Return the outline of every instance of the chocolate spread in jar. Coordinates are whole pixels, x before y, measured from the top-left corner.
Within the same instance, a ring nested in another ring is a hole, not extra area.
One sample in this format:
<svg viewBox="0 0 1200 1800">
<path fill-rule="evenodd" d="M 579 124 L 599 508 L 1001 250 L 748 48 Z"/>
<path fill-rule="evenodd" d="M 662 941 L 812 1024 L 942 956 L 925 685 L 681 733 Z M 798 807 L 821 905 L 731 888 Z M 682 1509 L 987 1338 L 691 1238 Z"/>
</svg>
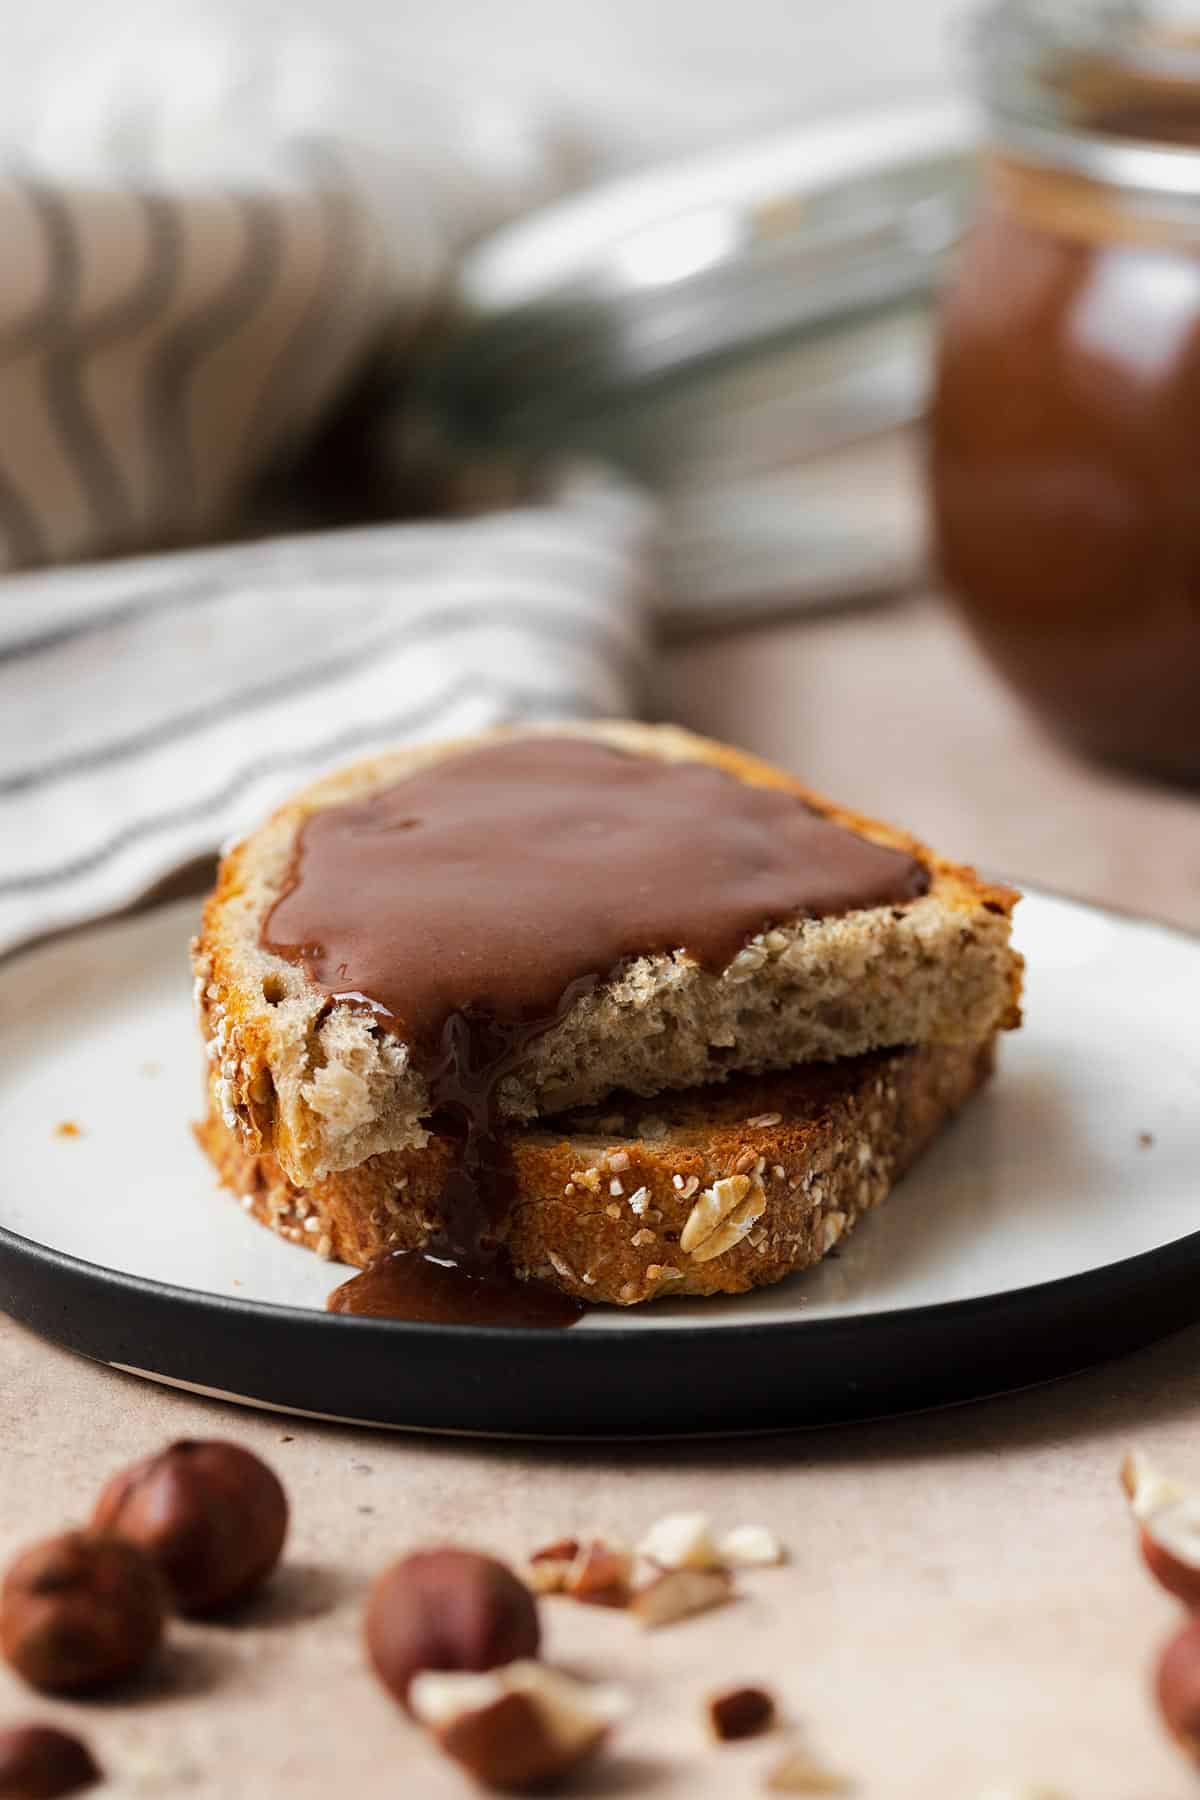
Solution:
<svg viewBox="0 0 1200 1800">
<path fill-rule="evenodd" d="M 432 1129 L 453 1132 L 461 1148 L 440 1202 L 438 1227 L 420 1255 L 408 1252 L 387 1279 L 409 1318 L 424 1264 L 461 1271 L 462 1315 L 479 1317 L 479 1282 L 507 1280 L 502 1240 L 515 1182 L 500 1127 L 497 1092 L 534 1040 L 564 1016 L 579 997 L 634 957 L 683 951 L 714 974 L 726 968 L 751 936 L 782 921 L 905 902 L 928 890 L 928 872 L 916 858 L 870 842 L 824 819 L 784 789 L 749 786 L 707 763 L 636 756 L 585 739 L 536 737 L 511 739 L 440 761 L 367 798 L 314 812 L 302 827 L 286 888 L 263 926 L 263 947 L 300 965 L 331 1000 L 368 1006 L 379 1027 L 406 1040 L 430 1087 Z M 367 1273 L 340 1290 L 336 1310 L 351 1310 Z M 434 1303 L 439 1318 L 454 1316 L 452 1301 Z M 449 1294 L 456 1277 L 430 1276 Z"/>
<path fill-rule="evenodd" d="M 1200 513 L 1195 486 L 1200 447 L 1200 229 L 1131 202 L 1102 184 L 995 158 L 988 164 L 988 193 L 943 306 L 932 418 L 931 483 L 939 560 L 947 586 L 991 660 L 1048 725 L 1086 751 L 1175 779 L 1200 782 Z M 1128 127 L 1146 133 L 1147 123 L 1130 115 Z"/>
</svg>

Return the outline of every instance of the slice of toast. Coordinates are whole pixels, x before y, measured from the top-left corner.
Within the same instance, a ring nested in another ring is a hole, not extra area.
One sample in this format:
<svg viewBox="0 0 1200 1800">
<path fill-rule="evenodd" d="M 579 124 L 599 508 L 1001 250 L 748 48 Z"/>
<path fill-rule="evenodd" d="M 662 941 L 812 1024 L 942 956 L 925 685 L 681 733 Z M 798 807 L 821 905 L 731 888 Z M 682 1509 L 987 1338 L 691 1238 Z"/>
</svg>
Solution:
<svg viewBox="0 0 1200 1800">
<path fill-rule="evenodd" d="M 672 1094 L 649 1103 L 629 1096 L 557 1120 L 511 1130 L 506 1139 L 517 1173 L 517 1198 L 505 1225 L 505 1244 L 516 1275 L 538 1279 L 583 1300 L 627 1305 L 658 1297 L 743 1292 L 815 1264 L 882 1200 L 958 1107 L 985 1081 L 993 1065 L 995 1037 L 975 1041 L 890 1051 Z M 376 1154 L 354 1169 L 325 1175 L 306 1187 L 291 1182 L 274 1153 L 250 1151 L 214 1102 L 197 1135 L 223 1181 L 255 1216 L 287 1239 L 342 1262 L 364 1267 L 389 1250 L 418 1248 L 433 1229 L 444 1178 L 457 1151 L 451 1139 L 432 1134 L 424 1146 Z"/>
<path fill-rule="evenodd" d="M 749 786 L 779 790 L 862 838 L 915 856 L 928 874 L 928 891 L 909 901 L 828 917 L 787 919 L 753 937 L 725 969 L 713 972 L 683 952 L 638 956 L 585 994 L 533 1042 L 497 1091 L 501 1119 L 524 1124 L 625 1091 L 645 1097 L 714 1085 L 737 1073 L 757 1074 L 903 1044 L 972 1046 L 1019 1020 L 1021 961 L 1010 945 L 1010 916 L 1018 895 L 945 860 L 907 835 L 815 796 L 792 777 L 744 754 L 671 727 L 612 722 L 526 727 L 481 739 L 395 751 L 329 777 L 299 795 L 226 857 L 194 948 L 197 1001 L 214 1077 L 215 1111 L 248 1157 L 273 1159 L 280 1178 L 305 1189 L 381 1156 L 419 1149 L 429 1141 L 429 1087 L 408 1045 L 382 1028 L 368 1007 L 334 1001 L 296 964 L 262 948 L 260 930 L 287 882 L 298 834 L 310 813 L 390 788 L 441 759 L 514 735 L 582 736 L 636 756 L 707 763 Z M 703 855 L 703 821 L 697 821 L 697 855 Z"/>
</svg>

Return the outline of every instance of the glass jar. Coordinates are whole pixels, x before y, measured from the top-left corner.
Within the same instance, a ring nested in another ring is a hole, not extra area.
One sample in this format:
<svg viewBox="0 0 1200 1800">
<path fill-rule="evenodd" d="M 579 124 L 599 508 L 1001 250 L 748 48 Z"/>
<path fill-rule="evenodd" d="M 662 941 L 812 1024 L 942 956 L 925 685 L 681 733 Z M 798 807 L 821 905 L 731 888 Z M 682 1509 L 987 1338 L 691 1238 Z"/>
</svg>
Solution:
<svg viewBox="0 0 1200 1800">
<path fill-rule="evenodd" d="M 1062 6 L 1003 0 L 983 14 L 972 46 L 990 127 L 979 208 L 942 308 L 932 414 L 931 474 L 936 547 L 945 582 L 989 657 L 1048 724 L 1087 751 L 1169 777 L 1200 782 L 1200 34 L 1141 6 Z"/>
</svg>

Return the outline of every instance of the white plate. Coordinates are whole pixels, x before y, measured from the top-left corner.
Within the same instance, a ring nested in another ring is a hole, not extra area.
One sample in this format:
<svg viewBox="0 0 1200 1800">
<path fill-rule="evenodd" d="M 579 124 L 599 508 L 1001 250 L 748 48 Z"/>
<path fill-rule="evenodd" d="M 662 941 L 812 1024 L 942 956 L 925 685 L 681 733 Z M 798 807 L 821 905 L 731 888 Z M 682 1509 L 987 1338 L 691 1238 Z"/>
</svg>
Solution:
<svg viewBox="0 0 1200 1800">
<path fill-rule="evenodd" d="M 191 903 L 85 932 L 0 967 L 0 1034 L 4 1191 L 0 1198 L 0 1305 L 72 1347 L 141 1372 L 266 1403 L 421 1428 L 559 1431 L 743 1428 L 848 1416 L 959 1397 L 1060 1372 L 1200 1315 L 1200 1216 L 1196 1123 L 1200 1089 L 1200 938 L 1036 893 L 1018 908 L 1017 940 L 1028 958 L 1027 1025 L 1003 1043 L 999 1073 L 878 1212 L 819 1270 L 751 1296 L 597 1311 L 571 1332 L 488 1334 L 473 1330 L 342 1319 L 321 1310 L 339 1271 L 264 1231 L 219 1190 L 187 1127 L 200 1109 L 202 1078 L 185 949 L 196 915 Z M 678 1379 L 699 1361 L 724 1368 L 720 1398 L 680 1397 Z M 744 1358 L 754 1359 L 757 1391 L 740 1402 L 735 1377 Z M 633 1378 L 639 1398 L 620 1405 L 618 1372 Z M 763 1333 L 772 1344 L 771 1381 L 763 1382 Z"/>
</svg>

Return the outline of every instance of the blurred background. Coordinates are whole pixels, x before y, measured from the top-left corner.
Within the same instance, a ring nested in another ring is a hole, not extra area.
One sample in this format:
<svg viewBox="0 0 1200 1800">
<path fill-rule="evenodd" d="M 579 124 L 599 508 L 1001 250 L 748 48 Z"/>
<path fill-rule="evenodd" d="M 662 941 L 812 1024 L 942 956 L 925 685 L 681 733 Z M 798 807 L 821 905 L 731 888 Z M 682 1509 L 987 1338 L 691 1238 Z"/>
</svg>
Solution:
<svg viewBox="0 0 1200 1800">
<path fill-rule="evenodd" d="M 836 6 L 810 0 L 752 0 L 737 7 L 663 0 L 651 7 L 631 0 L 523 0 L 498 8 L 473 0 L 407 0 L 402 8 L 374 0 L 307 0 L 285 8 L 266 0 L 240 0 L 232 12 L 248 32 L 323 29 L 377 54 L 397 57 L 409 74 L 452 90 L 506 91 L 560 117 L 593 144 L 604 167 L 625 168 L 771 126 L 903 94 L 941 88 L 954 78 L 951 27 L 968 9 L 963 0 L 840 0 Z M 38 75 L 57 62 L 64 41 L 93 25 L 93 9 L 75 0 L 51 0 L 34 8 L 18 8 L 6 23 L 11 65 Z M 165 24 L 195 16 L 197 9 L 165 4 L 144 15 Z M 119 30 L 123 6 L 106 9 L 104 31 Z"/>
</svg>

